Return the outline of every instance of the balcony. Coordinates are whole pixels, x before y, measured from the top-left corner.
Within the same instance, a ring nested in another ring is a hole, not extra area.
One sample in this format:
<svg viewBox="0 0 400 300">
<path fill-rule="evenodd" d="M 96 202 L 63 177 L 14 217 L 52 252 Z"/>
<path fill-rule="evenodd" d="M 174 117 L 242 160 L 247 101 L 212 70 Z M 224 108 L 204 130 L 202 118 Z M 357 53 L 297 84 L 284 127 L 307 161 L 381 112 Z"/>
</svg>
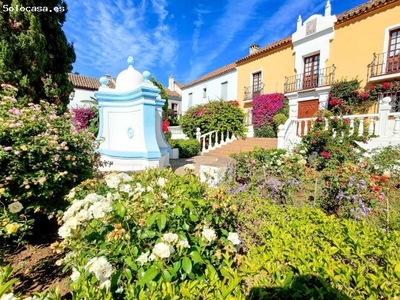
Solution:
<svg viewBox="0 0 400 300">
<path fill-rule="evenodd" d="M 315 70 L 312 72 L 294 75 L 295 76 L 285 77 L 284 93 L 287 93 L 311 89 L 324 86 L 328 86 L 334 83 L 335 75 L 335 70 L 336 68 L 334 64 L 331 67 Z"/>
<path fill-rule="evenodd" d="M 250 102 L 256 97 L 263 95 L 264 83 L 261 82 L 261 83 L 255 86 L 250 86 L 244 87 L 244 103 L 246 103 Z"/>
<path fill-rule="evenodd" d="M 396 53 L 392 52 L 387 52 L 378 54 L 374 53 L 373 61 L 368 65 L 368 72 L 369 80 L 372 81 L 383 80 L 391 78 L 400 77 L 400 52 Z"/>
</svg>

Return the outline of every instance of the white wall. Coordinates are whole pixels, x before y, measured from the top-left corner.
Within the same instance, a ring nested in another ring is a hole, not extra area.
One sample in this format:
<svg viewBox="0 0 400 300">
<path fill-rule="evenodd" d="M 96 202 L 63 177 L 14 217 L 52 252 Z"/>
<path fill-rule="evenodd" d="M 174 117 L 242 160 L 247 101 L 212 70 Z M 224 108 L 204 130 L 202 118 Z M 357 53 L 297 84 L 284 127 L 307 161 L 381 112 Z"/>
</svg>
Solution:
<svg viewBox="0 0 400 300">
<path fill-rule="evenodd" d="M 210 79 L 189 87 L 183 87 L 182 92 L 182 113 L 184 114 L 189 108 L 189 94 L 193 92 L 193 106 L 206 103 L 210 100 L 215 100 L 221 98 L 221 84 L 228 81 L 227 95 L 228 93 L 228 99 L 223 99 L 228 101 L 233 100 L 237 100 L 237 71 L 236 69 L 228 73 Z M 203 99 L 203 90 L 205 87 L 207 90 L 207 97 Z"/>
<path fill-rule="evenodd" d="M 80 101 L 85 100 L 91 100 L 91 97 L 94 97 L 94 91 L 84 89 L 76 88 L 74 89 L 75 93 L 74 98 L 70 102 L 68 106 L 71 110 L 71 108 L 84 107 L 89 107 L 92 106 L 88 103 L 84 103 Z"/>
</svg>

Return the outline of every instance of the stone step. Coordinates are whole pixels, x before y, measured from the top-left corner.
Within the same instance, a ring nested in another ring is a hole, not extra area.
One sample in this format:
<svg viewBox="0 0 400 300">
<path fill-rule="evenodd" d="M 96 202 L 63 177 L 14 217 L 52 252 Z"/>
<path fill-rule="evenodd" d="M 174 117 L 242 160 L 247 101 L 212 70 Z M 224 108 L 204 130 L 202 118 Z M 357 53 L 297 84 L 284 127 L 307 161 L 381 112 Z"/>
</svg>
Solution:
<svg viewBox="0 0 400 300">
<path fill-rule="evenodd" d="M 248 138 L 244 139 L 234 140 L 233 142 L 216 149 L 203 154 L 204 155 L 218 157 L 229 157 L 233 153 L 239 153 L 241 152 L 252 151 L 256 145 L 257 146 L 268 149 L 272 148 L 276 149 L 277 145 L 277 138 Z"/>
</svg>

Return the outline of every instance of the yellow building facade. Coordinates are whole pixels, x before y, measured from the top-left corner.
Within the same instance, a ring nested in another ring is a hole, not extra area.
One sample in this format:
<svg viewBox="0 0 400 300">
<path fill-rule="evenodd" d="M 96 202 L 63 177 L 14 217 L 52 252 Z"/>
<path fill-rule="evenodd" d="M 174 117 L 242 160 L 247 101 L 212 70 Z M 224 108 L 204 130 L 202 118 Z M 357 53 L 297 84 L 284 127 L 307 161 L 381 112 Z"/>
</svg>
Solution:
<svg viewBox="0 0 400 300">
<path fill-rule="evenodd" d="M 276 92 L 282 94 L 285 75 L 293 71 L 293 55 L 292 50 L 291 37 L 288 37 L 258 50 L 258 45 L 254 45 L 250 46 L 250 54 L 236 62 L 237 63 L 238 83 L 238 102 L 245 110 L 252 107 L 252 99 L 261 94 L 272 93 Z"/>
<path fill-rule="evenodd" d="M 299 17 L 296 30 L 291 36 L 260 49 L 255 45 L 251 46 L 249 55 L 237 61 L 238 81 L 238 100 L 245 111 L 250 111 L 252 106 L 252 99 L 261 94 L 281 92 L 289 99 L 289 118 L 305 118 L 312 117 L 317 110 L 328 106 L 330 86 L 338 80 L 345 79 L 349 80 L 357 78 L 362 81 L 362 87 L 367 88 L 375 84 L 400 79 L 400 0 L 371 0 L 357 7 L 336 16 L 331 14 L 331 4 L 328 0 L 323 15 L 314 15 L 309 17 L 304 21 Z M 392 106 L 394 111 L 400 111 L 400 94 L 392 95 Z"/>
</svg>

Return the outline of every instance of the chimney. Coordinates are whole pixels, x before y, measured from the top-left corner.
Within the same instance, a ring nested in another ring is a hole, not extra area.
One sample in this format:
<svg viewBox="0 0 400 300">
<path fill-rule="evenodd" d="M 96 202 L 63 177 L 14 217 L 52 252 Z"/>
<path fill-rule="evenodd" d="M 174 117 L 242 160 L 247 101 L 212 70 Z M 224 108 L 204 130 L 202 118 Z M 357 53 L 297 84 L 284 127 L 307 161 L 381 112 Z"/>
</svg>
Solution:
<svg viewBox="0 0 400 300">
<path fill-rule="evenodd" d="M 115 86 L 116 84 L 116 82 L 115 81 L 110 74 L 105 74 L 105 77 L 110 81 L 108 82 L 112 82 Z"/>
<path fill-rule="evenodd" d="M 257 52 L 259 49 L 259 45 L 257 44 L 252 44 L 249 48 L 249 53 L 250 55 Z"/>
<path fill-rule="evenodd" d="M 172 91 L 174 91 L 175 90 L 174 85 L 175 87 L 174 77 L 175 76 L 171 75 L 169 77 L 168 85 L 168 89 Z"/>
</svg>

